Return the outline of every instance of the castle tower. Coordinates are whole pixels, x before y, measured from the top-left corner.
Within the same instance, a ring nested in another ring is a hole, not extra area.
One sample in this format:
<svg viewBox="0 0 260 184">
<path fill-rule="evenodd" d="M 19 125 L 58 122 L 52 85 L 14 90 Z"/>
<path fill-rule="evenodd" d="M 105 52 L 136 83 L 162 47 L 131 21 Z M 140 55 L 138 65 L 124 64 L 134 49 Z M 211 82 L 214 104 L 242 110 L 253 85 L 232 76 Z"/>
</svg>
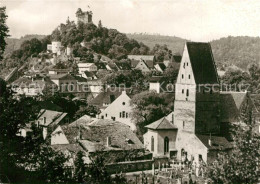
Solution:
<svg viewBox="0 0 260 184">
<path fill-rule="evenodd" d="M 88 11 L 84 12 L 80 9 L 82 8 L 78 8 L 77 13 L 76 11 L 77 23 L 81 22 L 86 24 L 87 23 L 92 23 L 92 15 L 93 15 L 92 11 Z"/>
<path fill-rule="evenodd" d="M 218 78 L 215 64 L 210 44 L 208 43 L 203 43 L 187 42 L 185 45 L 183 55 L 181 62 L 177 80 L 176 85 L 174 111 L 174 123 L 178 128 L 179 131 L 196 134 L 218 134 L 220 129 L 219 124 L 219 82 Z"/>
</svg>

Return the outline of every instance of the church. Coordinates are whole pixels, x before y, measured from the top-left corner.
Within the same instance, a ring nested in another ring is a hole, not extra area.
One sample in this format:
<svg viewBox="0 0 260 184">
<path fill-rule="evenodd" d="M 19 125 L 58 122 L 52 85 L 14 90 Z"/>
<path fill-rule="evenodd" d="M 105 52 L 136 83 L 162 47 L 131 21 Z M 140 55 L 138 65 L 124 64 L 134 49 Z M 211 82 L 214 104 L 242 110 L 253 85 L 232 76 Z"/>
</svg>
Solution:
<svg viewBox="0 0 260 184">
<path fill-rule="evenodd" d="M 223 134 L 222 127 L 223 123 L 230 123 L 229 118 L 223 118 L 224 113 L 226 116 L 227 109 L 235 109 L 231 106 L 237 103 L 221 105 L 226 102 L 223 99 L 216 67 L 211 47 L 209 43 L 187 42 L 185 45 L 178 75 L 175 87 L 175 94 L 174 111 L 166 117 L 164 117 L 146 126 L 148 132 L 144 134 L 144 144 L 147 149 L 152 152 L 154 157 L 159 156 L 166 156 L 170 158 L 185 161 L 193 161 L 196 163 L 205 162 L 209 162 L 214 159 L 219 151 L 223 151 L 228 152 L 232 149 L 232 145 Z M 233 121 L 239 121 L 236 117 Z M 232 111 L 230 114 L 234 114 Z"/>
</svg>

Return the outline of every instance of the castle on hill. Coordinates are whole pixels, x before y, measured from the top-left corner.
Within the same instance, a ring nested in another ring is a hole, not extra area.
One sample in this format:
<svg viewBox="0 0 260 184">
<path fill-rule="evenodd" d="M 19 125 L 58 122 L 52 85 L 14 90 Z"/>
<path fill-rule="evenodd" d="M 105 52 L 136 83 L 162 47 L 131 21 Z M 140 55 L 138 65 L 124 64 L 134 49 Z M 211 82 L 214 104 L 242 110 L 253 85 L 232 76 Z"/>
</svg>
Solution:
<svg viewBox="0 0 260 184">
<path fill-rule="evenodd" d="M 87 23 L 92 23 L 92 15 L 93 15 L 92 11 L 88 11 L 84 12 L 80 9 L 82 8 L 78 8 L 77 13 L 76 11 L 77 23 L 81 22 L 86 24 Z"/>
</svg>

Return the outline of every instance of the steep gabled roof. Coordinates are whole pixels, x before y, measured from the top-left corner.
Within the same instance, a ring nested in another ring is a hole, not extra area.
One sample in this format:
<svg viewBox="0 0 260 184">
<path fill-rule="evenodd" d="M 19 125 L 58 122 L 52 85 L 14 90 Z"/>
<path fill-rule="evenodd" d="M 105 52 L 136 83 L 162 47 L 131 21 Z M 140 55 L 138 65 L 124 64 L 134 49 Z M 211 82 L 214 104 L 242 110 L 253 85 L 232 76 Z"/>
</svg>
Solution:
<svg viewBox="0 0 260 184">
<path fill-rule="evenodd" d="M 188 42 L 187 42 L 186 44 L 191 64 L 195 79 L 196 84 L 218 84 L 219 82 L 216 69 L 211 47 L 209 43 Z"/>
<path fill-rule="evenodd" d="M 62 120 L 66 117 L 67 113 L 55 111 L 43 109 L 42 108 L 39 114 L 37 122 L 38 121 L 42 119 L 42 118 L 46 118 L 46 120 L 45 125 L 43 121 L 40 121 L 40 125 L 47 126 L 51 125 L 51 126 L 59 124 Z"/>
<path fill-rule="evenodd" d="M 164 117 L 146 126 L 145 127 L 149 129 L 156 130 L 172 130 L 179 129 L 176 126 L 171 123 Z"/>
</svg>

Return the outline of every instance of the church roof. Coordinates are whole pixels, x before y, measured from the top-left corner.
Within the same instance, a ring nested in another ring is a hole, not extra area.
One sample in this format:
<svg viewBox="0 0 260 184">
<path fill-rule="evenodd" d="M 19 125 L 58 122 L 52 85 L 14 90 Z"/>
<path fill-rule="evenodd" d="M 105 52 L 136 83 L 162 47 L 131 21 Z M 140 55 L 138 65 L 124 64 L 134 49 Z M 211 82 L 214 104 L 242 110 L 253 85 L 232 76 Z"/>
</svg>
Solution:
<svg viewBox="0 0 260 184">
<path fill-rule="evenodd" d="M 146 126 L 145 127 L 149 129 L 158 130 L 170 130 L 177 129 L 177 127 L 171 123 L 164 117 Z"/>
<path fill-rule="evenodd" d="M 215 64 L 213 56 L 211 47 L 209 43 L 190 42 L 186 42 L 188 52 L 194 75 L 196 84 L 218 84 L 219 82 L 217 75 L 216 67 Z"/>
<path fill-rule="evenodd" d="M 202 135 L 196 134 L 196 135 L 203 144 L 210 150 L 221 150 L 232 149 L 233 147 L 233 145 L 224 137 L 214 136 L 206 135 Z M 209 138 L 211 141 L 211 146 L 209 143 Z"/>
</svg>

